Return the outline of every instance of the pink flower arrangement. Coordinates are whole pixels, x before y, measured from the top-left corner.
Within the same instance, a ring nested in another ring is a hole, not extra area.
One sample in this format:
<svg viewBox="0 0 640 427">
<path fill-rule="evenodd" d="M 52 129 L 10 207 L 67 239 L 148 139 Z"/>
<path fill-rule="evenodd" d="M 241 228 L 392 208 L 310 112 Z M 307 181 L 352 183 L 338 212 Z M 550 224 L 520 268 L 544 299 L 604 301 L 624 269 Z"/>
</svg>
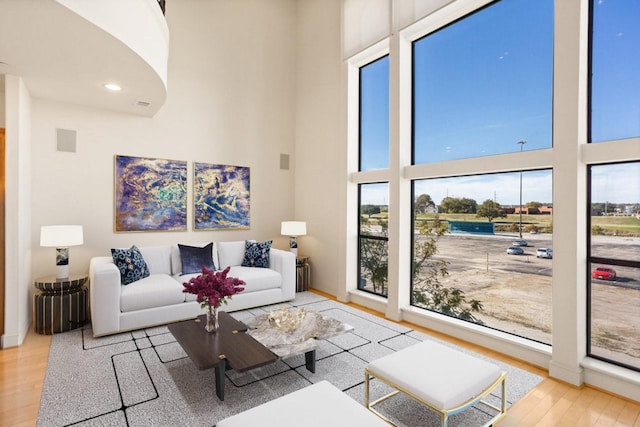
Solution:
<svg viewBox="0 0 640 427">
<path fill-rule="evenodd" d="M 228 267 L 222 271 L 214 271 L 203 266 L 201 275 L 190 279 L 189 281 L 183 284 L 184 287 L 183 292 L 197 295 L 197 300 L 201 305 L 202 308 L 212 306 L 217 309 L 222 303 L 226 304 L 228 298 L 235 294 L 244 290 L 245 281 L 232 277 L 226 277 L 231 267 Z"/>
</svg>

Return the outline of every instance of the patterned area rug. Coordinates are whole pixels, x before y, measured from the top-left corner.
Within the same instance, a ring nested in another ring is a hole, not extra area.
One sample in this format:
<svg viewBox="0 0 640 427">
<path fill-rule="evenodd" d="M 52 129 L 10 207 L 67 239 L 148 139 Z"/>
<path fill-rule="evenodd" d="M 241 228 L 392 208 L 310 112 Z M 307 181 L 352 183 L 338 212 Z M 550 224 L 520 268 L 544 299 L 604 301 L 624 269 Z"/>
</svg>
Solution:
<svg viewBox="0 0 640 427">
<path fill-rule="evenodd" d="M 306 371 L 303 355 L 282 359 L 274 364 L 245 373 L 226 371 L 225 402 L 219 401 L 215 393 L 214 370 L 198 371 L 165 326 L 151 328 L 93 339 L 91 326 L 53 336 L 46 377 L 43 389 L 37 426 L 214 426 L 216 422 L 231 415 L 325 379 L 362 404 L 364 396 L 364 369 L 368 362 L 421 341 L 434 338 L 309 292 L 302 292 L 286 305 L 318 311 L 324 315 L 338 319 L 354 327 L 353 331 L 318 343 L 316 374 Z M 376 407 L 401 426 L 422 426 L 439 425 L 440 417 L 407 398 L 398 395 Z M 507 396 L 510 406 L 539 383 L 543 378 L 480 355 L 476 356 L 499 365 L 508 372 Z M 481 405 L 450 418 L 450 426 L 481 425 L 493 415 Z M 244 321 L 271 310 L 273 306 L 230 313 L 239 320 Z M 371 397 L 376 399 L 389 391 L 386 385 L 373 379 Z M 498 406 L 500 388 L 492 398 Z"/>
</svg>

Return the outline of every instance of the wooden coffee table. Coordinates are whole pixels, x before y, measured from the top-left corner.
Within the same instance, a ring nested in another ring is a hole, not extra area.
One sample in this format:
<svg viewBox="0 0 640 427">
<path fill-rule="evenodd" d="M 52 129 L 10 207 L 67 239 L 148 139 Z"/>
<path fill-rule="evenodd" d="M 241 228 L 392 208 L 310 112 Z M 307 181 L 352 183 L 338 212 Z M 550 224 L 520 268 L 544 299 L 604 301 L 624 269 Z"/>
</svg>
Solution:
<svg viewBox="0 0 640 427">
<path fill-rule="evenodd" d="M 215 369 L 216 394 L 220 400 L 224 401 L 225 370 L 230 369 L 241 372 L 256 368 L 275 362 L 279 357 L 246 333 L 248 327 L 222 310 L 219 314 L 220 329 L 215 333 L 209 333 L 204 329 L 205 315 L 198 316 L 198 318 L 175 323 L 168 325 L 169 330 L 194 364 L 200 370 Z"/>
</svg>

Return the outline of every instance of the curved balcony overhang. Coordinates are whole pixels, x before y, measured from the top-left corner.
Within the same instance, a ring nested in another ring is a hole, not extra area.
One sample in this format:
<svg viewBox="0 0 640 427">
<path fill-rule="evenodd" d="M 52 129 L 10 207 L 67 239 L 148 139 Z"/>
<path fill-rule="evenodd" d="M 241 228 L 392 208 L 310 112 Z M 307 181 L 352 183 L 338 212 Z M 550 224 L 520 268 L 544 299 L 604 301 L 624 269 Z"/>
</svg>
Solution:
<svg viewBox="0 0 640 427">
<path fill-rule="evenodd" d="M 0 73 L 21 76 L 33 97 L 53 100 L 149 117 L 153 116 L 164 104 L 167 92 L 167 66 L 169 47 L 169 33 L 167 25 L 156 0 L 45 0 L 3 0 L 0 9 Z M 123 90 L 111 93 L 103 87 L 107 83 L 117 83 Z"/>
</svg>

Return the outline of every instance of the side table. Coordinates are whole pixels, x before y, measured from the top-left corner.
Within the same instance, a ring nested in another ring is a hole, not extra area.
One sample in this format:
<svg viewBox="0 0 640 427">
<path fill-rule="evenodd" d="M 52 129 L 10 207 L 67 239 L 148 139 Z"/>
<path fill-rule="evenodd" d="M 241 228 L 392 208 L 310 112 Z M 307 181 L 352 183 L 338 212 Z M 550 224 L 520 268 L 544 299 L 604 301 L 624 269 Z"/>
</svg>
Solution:
<svg viewBox="0 0 640 427">
<path fill-rule="evenodd" d="M 307 291 L 309 286 L 310 280 L 310 266 L 308 262 L 309 258 L 308 256 L 301 256 L 296 258 L 296 292 Z"/>
<path fill-rule="evenodd" d="M 78 328 L 84 324 L 87 318 L 87 311 L 88 291 L 85 285 L 88 279 L 87 274 L 75 274 L 63 279 L 58 279 L 54 276 L 49 276 L 36 279 L 34 284 L 38 291 L 34 296 L 34 319 L 35 329 L 37 333 L 49 335 Z"/>
</svg>

